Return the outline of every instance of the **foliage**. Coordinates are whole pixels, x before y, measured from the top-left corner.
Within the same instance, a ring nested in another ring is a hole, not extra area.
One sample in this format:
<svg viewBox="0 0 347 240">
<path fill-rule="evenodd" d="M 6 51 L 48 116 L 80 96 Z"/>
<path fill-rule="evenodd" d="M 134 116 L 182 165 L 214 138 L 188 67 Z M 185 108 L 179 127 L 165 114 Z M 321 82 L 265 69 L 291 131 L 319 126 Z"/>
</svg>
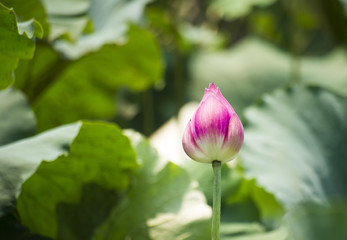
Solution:
<svg viewBox="0 0 347 240">
<path fill-rule="evenodd" d="M 107 0 L 103 1 L 1 0 L 0 7 L 0 239 L 95 239 L 174 239 L 209 240 L 212 197 L 212 167 L 208 165 L 195 163 L 182 154 L 181 135 L 186 124 L 186 108 L 180 110 L 184 103 L 201 100 L 205 86 L 214 81 L 237 112 L 245 126 L 245 141 L 238 160 L 222 166 L 222 207 L 221 238 L 227 240 L 293 240 L 346 239 L 347 180 L 345 174 L 347 170 L 347 105 L 346 0 L 237 0 L 189 1 Z"/>
<path fill-rule="evenodd" d="M 14 79 L 13 72 L 16 68 L 20 59 L 28 59 L 32 58 L 35 49 L 35 45 L 32 39 L 34 36 L 38 37 L 42 37 L 42 30 L 40 25 L 37 21 L 31 20 L 24 22 L 17 22 L 16 16 L 13 10 L 6 7 L 0 3 L 0 14 L 1 26 L 0 30 L 1 42 L 0 46 L 1 54 L 1 58 L 0 58 L 2 65 L 0 73 L 0 89 L 3 89 L 7 87 L 12 83 Z"/>
</svg>

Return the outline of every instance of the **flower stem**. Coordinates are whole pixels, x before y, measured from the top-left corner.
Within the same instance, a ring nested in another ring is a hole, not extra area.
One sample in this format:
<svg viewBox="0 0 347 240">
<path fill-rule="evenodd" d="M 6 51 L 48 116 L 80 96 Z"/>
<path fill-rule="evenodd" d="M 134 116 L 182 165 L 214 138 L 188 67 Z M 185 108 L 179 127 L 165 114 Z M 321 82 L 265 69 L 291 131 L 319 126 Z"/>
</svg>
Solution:
<svg viewBox="0 0 347 240">
<path fill-rule="evenodd" d="M 214 175 L 213 196 L 213 202 L 212 223 L 212 240 L 220 240 L 220 229 L 219 231 L 220 225 L 220 221 L 221 201 L 221 162 L 216 160 L 212 162 L 212 164 Z"/>
</svg>

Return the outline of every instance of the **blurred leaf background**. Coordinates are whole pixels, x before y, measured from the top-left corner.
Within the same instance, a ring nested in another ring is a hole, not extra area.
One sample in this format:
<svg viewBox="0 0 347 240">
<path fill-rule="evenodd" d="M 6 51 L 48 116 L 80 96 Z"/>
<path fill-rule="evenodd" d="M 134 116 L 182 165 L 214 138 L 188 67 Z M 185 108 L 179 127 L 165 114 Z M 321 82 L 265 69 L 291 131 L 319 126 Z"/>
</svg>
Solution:
<svg viewBox="0 0 347 240">
<path fill-rule="evenodd" d="M 245 127 L 245 142 L 238 159 L 222 166 L 222 240 L 343 240 L 347 238 L 347 79 L 347 2 L 343 0 L 170 0 L 153 1 L 145 0 L 40 0 L 0 0 L 0 239 L 53 239 L 74 240 L 87 239 L 184 240 L 210 240 L 210 228 L 213 178 L 211 166 L 192 162 L 181 150 L 181 135 L 209 83 L 214 82 L 237 112 Z"/>
</svg>

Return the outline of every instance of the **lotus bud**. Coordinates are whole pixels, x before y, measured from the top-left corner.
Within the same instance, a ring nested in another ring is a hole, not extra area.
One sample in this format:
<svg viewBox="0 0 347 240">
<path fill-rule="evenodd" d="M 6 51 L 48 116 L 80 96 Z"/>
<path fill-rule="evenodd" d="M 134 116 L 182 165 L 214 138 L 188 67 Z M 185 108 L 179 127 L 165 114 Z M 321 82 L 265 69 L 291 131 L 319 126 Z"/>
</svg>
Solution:
<svg viewBox="0 0 347 240">
<path fill-rule="evenodd" d="M 244 131 L 242 123 L 232 107 L 219 90 L 212 82 L 206 90 L 203 97 L 197 109 L 192 118 L 188 123 L 183 134 L 182 142 L 185 153 L 193 160 L 204 163 L 211 163 L 215 160 L 222 162 L 226 162 L 235 159 L 243 143 L 244 137 Z"/>
</svg>

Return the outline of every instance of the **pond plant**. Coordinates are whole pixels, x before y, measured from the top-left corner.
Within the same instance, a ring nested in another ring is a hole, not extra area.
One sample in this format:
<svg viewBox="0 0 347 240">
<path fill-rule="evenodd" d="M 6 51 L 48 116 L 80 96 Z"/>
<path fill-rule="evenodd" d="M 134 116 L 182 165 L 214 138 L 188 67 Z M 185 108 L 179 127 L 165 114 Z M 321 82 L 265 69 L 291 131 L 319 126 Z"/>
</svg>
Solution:
<svg viewBox="0 0 347 240">
<path fill-rule="evenodd" d="M 188 123 L 184 132 L 182 140 L 182 144 L 185 152 L 192 159 L 198 162 L 212 164 L 214 174 L 213 195 L 212 235 L 212 240 L 220 240 L 220 235 L 219 231 L 220 225 L 221 193 L 221 164 L 235 159 L 243 144 L 244 138 L 244 131 L 243 126 L 238 116 L 230 104 L 224 97 L 214 83 L 211 83 L 205 91 L 204 95 L 197 109 L 192 118 Z"/>
</svg>

